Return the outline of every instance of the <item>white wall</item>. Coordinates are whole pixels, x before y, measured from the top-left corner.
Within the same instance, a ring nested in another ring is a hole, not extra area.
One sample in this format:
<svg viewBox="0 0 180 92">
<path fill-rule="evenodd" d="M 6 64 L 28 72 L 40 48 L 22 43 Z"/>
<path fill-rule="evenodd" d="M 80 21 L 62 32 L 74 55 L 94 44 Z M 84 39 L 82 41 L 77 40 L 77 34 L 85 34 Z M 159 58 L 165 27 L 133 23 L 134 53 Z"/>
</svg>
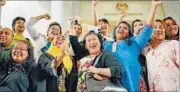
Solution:
<svg viewBox="0 0 180 92">
<path fill-rule="evenodd" d="M 6 5 L 4 6 L 3 6 L 1 18 L 1 22 L 2 26 L 12 28 L 11 26 L 12 22 L 12 21 L 15 17 L 20 16 L 24 17 L 26 20 L 27 21 L 31 16 L 35 16 L 39 15 L 43 13 L 50 13 L 50 8 L 51 6 L 50 1 L 6 1 Z M 37 28 L 38 32 L 44 33 L 45 35 L 49 22 L 50 21 L 44 20 L 40 21 L 34 26 Z M 27 32 L 25 30 L 25 36 L 29 38 L 29 36 Z"/>
<path fill-rule="evenodd" d="M 45 13 L 49 13 L 52 17 L 53 18 L 49 21 L 48 21 L 44 19 L 38 22 L 35 26 L 38 31 L 42 33 L 46 34 L 47 28 L 50 22 L 55 21 L 57 21 L 61 25 L 64 30 L 68 27 L 68 20 L 70 16 L 74 16 L 76 15 L 80 16 L 80 6 L 79 1 L 6 1 L 6 5 L 3 7 L 1 15 L 2 20 L 1 21 L 2 26 L 10 27 L 11 29 L 11 24 L 13 19 L 17 16 L 21 16 L 26 18 L 27 21 L 31 16 L 36 16 Z M 25 33 L 27 35 L 28 35 L 26 31 Z"/>
<path fill-rule="evenodd" d="M 163 1 L 164 10 L 166 17 L 169 16 L 170 16 L 175 19 L 178 24 L 180 25 L 180 9 L 179 11 L 180 7 L 180 0 L 178 1 L 174 0 L 176 1 L 171 0 L 173 1 Z"/>
</svg>

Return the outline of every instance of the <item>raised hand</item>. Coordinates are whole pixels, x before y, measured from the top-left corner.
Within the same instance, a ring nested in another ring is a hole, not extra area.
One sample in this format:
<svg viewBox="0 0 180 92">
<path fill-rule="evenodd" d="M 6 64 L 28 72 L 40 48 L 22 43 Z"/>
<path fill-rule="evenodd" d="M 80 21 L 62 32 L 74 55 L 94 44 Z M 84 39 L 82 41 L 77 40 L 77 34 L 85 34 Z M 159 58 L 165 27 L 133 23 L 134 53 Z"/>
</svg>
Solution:
<svg viewBox="0 0 180 92">
<path fill-rule="evenodd" d="M 120 23 L 127 14 L 127 12 L 121 12 L 120 15 L 120 19 L 118 23 Z"/>
<path fill-rule="evenodd" d="M 81 19 L 80 16 L 76 15 L 74 19 L 78 21 L 79 23 Z"/>
<path fill-rule="evenodd" d="M 121 12 L 120 16 L 124 18 L 127 14 L 127 12 Z"/>
<path fill-rule="evenodd" d="M 160 0 L 152 0 L 152 5 L 157 7 L 158 6 L 162 4 L 162 1 Z"/>
<path fill-rule="evenodd" d="M 72 28 L 73 23 L 74 19 L 74 17 L 69 17 L 68 22 L 70 28 Z"/>
<path fill-rule="evenodd" d="M 51 18 L 51 16 L 47 13 L 41 15 L 40 14 L 41 18 L 46 18 L 44 19 L 50 20 Z"/>
<path fill-rule="evenodd" d="M 51 19 L 51 16 L 47 13 L 45 13 L 41 15 L 34 17 L 38 20 L 40 20 L 44 18 L 44 19 L 49 20 Z"/>
<path fill-rule="evenodd" d="M 73 28 L 68 28 L 66 33 L 71 36 L 76 36 L 76 34 L 75 30 L 71 29 Z"/>
<path fill-rule="evenodd" d="M 155 17 L 156 11 L 159 5 L 161 5 L 162 1 L 160 0 L 152 0 L 152 4 L 151 9 L 149 16 L 147 20 L 147 25 L 152 26 L 155 19 Z"/>
<path fill-rule="evenodd" d="M 98 0 L 92 0 L 92 4 L 95 8 L 96 4 L 97 6 Z"/>
</svg>

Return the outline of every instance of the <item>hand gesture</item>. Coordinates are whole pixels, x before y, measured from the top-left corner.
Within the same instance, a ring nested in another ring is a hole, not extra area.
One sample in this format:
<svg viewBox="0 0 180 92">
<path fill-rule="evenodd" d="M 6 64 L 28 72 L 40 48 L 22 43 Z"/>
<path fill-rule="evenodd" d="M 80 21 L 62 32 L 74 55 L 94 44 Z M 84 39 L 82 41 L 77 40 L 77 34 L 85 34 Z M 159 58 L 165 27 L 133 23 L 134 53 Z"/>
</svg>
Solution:
<svg viewBox="0 0 180 92">
<path fill-rule="evenodd" d="M 48 13 L 44 13 L 46 14 L 43 14 L 39 16 L 41 20 L 42 18 L 43 20 L 43 18 L 47 20 L 50 20 L 51 18 L 51 17 Z"/>
<path fill-rule="evenodd" d="M 79 23 L 81 19 L 80 16 L 76 15 L 74 19 L 74 21 L 77 20 L 78 22 Z"/>
<path fill-rule="evenodd" d="M 70 28 L 72 28 L 73 23 L 74 19 L 74 17 L 69 17 L 68 22 Z"/>
<path fill-rule="evenodd" d="M 152 0 L 152 5 L 157 7 L 157 6 L 161 5 L 162 1 L 160 0 Z"/>
<path fill-rule="evenodd" d="M 76 34 L 75 30 L 68 28 L 67 30 L 67 34 L 71 36 L 76 36 Z"/>
<path fill-rule="evenodd" d="M 92 0 L 92 4 L 95 8 L 96 4 L 97 6 L 98 0 Z"/>
<path fill-rule="evenodd" d="M 127 14 L 127 12 L 121 12 L 120 15 L 120 19 L 119 21 L 120 23 Z"/>
<path fill-rule="evenodd" d="M 121 12 L 120 15 L 123 19 L 127 14 L 127 12 Z"/>
</svg>

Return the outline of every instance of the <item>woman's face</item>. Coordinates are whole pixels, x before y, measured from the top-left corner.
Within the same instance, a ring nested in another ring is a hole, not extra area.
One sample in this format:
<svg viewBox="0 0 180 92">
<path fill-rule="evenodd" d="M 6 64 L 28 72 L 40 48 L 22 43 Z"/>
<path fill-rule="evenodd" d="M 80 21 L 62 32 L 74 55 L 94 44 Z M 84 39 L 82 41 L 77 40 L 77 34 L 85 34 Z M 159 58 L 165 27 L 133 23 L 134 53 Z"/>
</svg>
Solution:
<svg viewBox="0 0 180 92">
<path fill-rule="evenodd" d="M 78 25 L 73 25 L 73 30 L 75 31 L 77 36 L 80 36 L 82 32 L 82 30 L 80 26 Z"/>
<path fill-rule="evenodd" d="M 153 40 L 165 40 L 165 28 L 161 22 L 155 22 L 153 26 L 154 31 L 152 37 Z"/>
<path fill-rule="evenodd" d="M 143 22 L 137 21 L 139 22 L 135 22 L 134 24 L 134 28 L 132 29 L 134 29 L 134 33 L 132 34 L 137 35 L 138 35 L 142 29 L 144 25 Z"/>
<path fill-rule="evenodd" d="M 99 27 L 102 33 L 104 34 L 108 33 L 109 27 L 108 23 L 103 22 L 105 21 L 100 21 L 99 23 Z"/>
<path fill-rule="evenodd" d="M 117 42 L 119 40 L 123 40 L 127 38 L 129 36 L 129 32 L 128 29 L 129 31 L 128 25 L 124 24 L 126 23 L 121 23 L 116 30 L 116 36 Z"/>
<path fill-rule="evenodd" d="M 173 21 L 174 20 L 169 19 L 165 20 L 165 25 L 166 23 L 167 28 L 166 32 L 169 37 L 172 36 L 173 36 L 177 35 L 178 31 L 178 25 Z"/>
<path fill-rule="evenodd" d="M 60 35 L 56 35 L 58 36 L 54 36 L 56 37 L 54 38 L 52 43 L 53 43 L 54 46 L 62 49 L 65 49 L 67 46 L 68 45 L 66 41 L 65 42 L 65 37 L 64 37 Z"/>
<path fill-rule="evenodd" d="M 27 59 L 28 55 L 28 51 L 27 44 L 26 44 L 23 42 L 17 42 L 14 46 L 12 50 L 12 54 L 11 54 L 14 61 L 17 62 L 23 62 Z"/>
<path fill-rule="evenodd" d="M 85 38 L 86 44 L 85 45 L 90 54 L 90 55 L 97 54 L 99 53 L 101 45 L 99 40 L 97 36 L 95 34 L 91 34 L 85 37 L 87 38 Z"/>
<path fill-rule="evenodd" d="M 55 36 L 60 34 L 61 29 L 58 27 L 60 26 L 54 25 L 52 26 L 51 26 L 48 32 L 48 38 L 53 39 L 54 39 Z"/>
</svg>

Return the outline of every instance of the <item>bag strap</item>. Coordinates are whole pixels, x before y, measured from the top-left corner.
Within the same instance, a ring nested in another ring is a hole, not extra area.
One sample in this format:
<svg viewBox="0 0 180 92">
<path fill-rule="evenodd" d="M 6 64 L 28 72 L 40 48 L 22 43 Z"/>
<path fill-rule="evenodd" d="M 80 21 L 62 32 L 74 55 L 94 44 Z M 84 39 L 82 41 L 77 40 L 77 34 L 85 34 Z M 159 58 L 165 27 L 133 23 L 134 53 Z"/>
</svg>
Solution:
<svg viewBox="0 0 180 92">
<path fill-rule="evenodd" d="M 94 66 L 96 66 L 98 62 L 104 51 L 102 51 L 99 56 L 97 56 L 93 65 Z"/>
<path fill-rule="evenodd" d="M 0 82 L 0 86 L 11 76 L 13 72 L 10 73 L 10 74 L 5 77 L 5 79 Z"/>
</svg>

